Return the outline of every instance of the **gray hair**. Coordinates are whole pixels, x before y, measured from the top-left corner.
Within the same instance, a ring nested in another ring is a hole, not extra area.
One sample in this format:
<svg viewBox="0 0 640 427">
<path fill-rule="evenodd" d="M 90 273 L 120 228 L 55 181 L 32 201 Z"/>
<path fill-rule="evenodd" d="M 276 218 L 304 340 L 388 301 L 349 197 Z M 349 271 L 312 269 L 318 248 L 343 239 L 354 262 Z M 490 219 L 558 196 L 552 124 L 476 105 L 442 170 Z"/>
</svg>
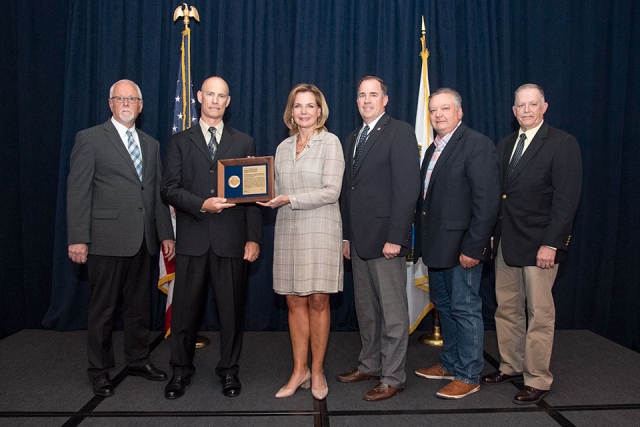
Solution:
<svg viewBox="0 0 640 427">
<path fill-rule="evenodd" d="M 138 85 L 134 82 L 125 78 L 114 83 L 110 88 L 109 94 L 109 98 L 113 97 L 113 95 L 114 89 L 116 84 L 123 82 L 128 82 L 134 85 L 138 93 L 138 97 L 142 100 L 142 94 L 140 89 Z"/>
<path fill-rule="evenodd" d="M 456 109 L 460 109 L 461 108 L 462 100 L 461 96 L 458 92 L 453 89 L 445 87 L 441 88 L 430 94 L 429 99 L 432 99 L 434 96 L 442 94 L 450 94 L 453 96 Z"/>
<path fill-rule="evenodd" d="M 539 85 L 531 83 L 521 85 L 518 89 L 517 88 L 514 94 L 514 106 L 516 102 L 517 101 L 515 101 L 520 91 L 526 89 L 536 89 L 539 91 L 542 102 L 544 103 L 545 101 L 544 91 L 543 90 Z"/>
</svg>

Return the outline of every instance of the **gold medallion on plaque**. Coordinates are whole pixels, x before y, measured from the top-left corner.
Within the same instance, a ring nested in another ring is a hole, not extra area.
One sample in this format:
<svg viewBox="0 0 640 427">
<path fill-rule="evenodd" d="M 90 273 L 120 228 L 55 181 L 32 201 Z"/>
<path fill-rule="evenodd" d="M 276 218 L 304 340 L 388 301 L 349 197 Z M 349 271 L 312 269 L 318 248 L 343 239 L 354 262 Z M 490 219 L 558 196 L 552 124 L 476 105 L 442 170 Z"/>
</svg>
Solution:
<svg viewBox="0 0 640 427">
<path fill-rule="evenodd" d="M 240 184 L 241 180 L 240 179 L 237 175 L 232 175 L 234 176 L 229 177 L 228 181 L 228 185 L 232 188 L 237 188 Z"/>
</svg>

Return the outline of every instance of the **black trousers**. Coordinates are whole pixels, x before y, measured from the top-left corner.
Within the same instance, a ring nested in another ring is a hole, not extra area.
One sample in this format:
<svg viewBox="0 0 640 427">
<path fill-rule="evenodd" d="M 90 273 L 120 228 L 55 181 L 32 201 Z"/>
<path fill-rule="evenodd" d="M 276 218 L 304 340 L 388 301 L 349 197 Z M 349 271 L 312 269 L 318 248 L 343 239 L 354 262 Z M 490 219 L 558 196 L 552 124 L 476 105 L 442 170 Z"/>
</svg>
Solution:
<svg viewBox="0 0 640 427">
<path fill-rule="evenodd" d="M 116 313 L 116 306 L 121 293 L 123 297 L 122 316 L 124 327 L 124 349 L 125 363 L 130 366 L 144 366 L 149 360 L 150 274 L 150 255 L 143 239 L 141 247 L 137 254 L 131 257 L 89 255 L 87 261 L 90 296 L 88 315 L 88 335 L 87 340 L 89 365 L 88 372 L 91 379 L 115 366 L 114 352 L 112 342 L 112 334 Z"/>
<path fill-rule="evenodd" d="M 215 372 L 220 376 L 239 373 L 238 361 L 242 345 L 246 294 L 246 286 L 247 262 L 241 258 L 230 258 L 218 257 L 210 247 L 206 254 L 199 256 L 176 255 L 176 278 L 173 295 L 170 343 L 173 374 L 189 377 L 195 373 L 193 362 L 197 332 L 206 307 L 209 279 L 211 279 L 219 318 L 220 332 L 220 359 Z"/>
</svg>

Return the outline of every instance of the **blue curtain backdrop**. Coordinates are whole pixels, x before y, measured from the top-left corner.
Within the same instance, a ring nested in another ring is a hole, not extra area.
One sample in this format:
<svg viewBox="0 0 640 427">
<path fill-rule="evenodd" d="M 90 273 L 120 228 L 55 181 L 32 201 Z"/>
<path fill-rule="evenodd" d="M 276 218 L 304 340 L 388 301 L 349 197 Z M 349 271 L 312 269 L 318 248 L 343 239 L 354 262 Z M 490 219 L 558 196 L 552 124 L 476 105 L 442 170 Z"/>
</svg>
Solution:
<svg viewBox="0 0 640 427">
<path fill-rule="evenodd" d="M 581 146 L 584 168 L 583 195 L 574 228 L 570 256 L 561 269 L 555 288 L 558 328 L 586 328 L 640 351 L 640 288 L 635 267 L 640 258 L 637 192 L 640 182 L 640 151 L 637 147 L 640 89 L 640 8 L 636 1 L 557 0 L 517 1 L 372 0 L 334 1 L 191 0 L 200 13 L 201 23 L 192 22 L 192 77 L 196 91 L 205 77 L 219 74 L 230 84 L 231 103 L 226 120 L 233 126 L 256 137 L 258 155 L 271 155 L 287 133 L 281 118 L 289 89 L 299 82 L 315 83 L 325 94 L 330 110 L 328 128 L 342 139 L 361 123 L 355 103 L 356 81 L 367 73 L 380 76 L 389 84 L 389 114 L 413 124 L 419 83 L 420 17 L 425 15 L 431 87 L 454 86 L 463 96 L 464 122 L 496 141 L 516 128 L 511 108 L 515 88 L 529 81 L 543 86 L 549 106 L 546 121 L 575 135 Z M 67 258 L 65 196 L 70 153 L 76 131 L 107 121 L 110 115 L 107 102 L 109 85 L 122 78 L 134 79 L 142 89 L 145 107 L 138 125 L 160 141 L 163 151 L 170 132 L 182 23 L 171 22 L 177 2 L 153 0 L 101 1 L 66 0 L 51 2 L 1 0 L 2 10 L 11 11 L 11 23 L 3 28 L 2 107 L 6 133 L 2 140 L 2 182 L 7 198 L 0 223 L 6 240 L 1 253 L 4 276 L 0 289 L 6 302 L 0 309 L 0 338 L 23 328 L 83 329 L 86 324 L 87 292 L 85 268 L 73 265 Z M 265 241 L 260 259 L 251 266 L 246 327 L 253 330 L 286 329 L 285 302 L 270 290 L 274 213 L 264 211 Z M 356 327 L 351 276 L 347 270 L 344 293 L 332 298 L 332 328 L 346 331 Z M 165 296 L 154 290 L 152 319 L 154 328 L 161 330 Z M 213 308 L 207 314 L 203 328 L 217 328 Z"/>
</svg>

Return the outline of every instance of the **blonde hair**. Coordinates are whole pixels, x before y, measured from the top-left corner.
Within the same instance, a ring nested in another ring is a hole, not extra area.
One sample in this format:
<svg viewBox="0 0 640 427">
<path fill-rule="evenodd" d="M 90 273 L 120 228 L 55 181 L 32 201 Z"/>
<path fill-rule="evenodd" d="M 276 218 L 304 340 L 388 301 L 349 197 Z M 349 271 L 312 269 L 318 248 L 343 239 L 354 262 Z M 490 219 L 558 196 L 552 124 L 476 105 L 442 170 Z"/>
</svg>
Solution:
<svg viewBox="0 0 640 427">
<path fill-rule="evenodd" d="M 285 124 L 289 130 L 289 135 L 294 135 L 298 132 L 297 125 L 293 119 L 293 106 L 296 96 L 300 93 L 309 92 L 313 94 L 317 104 L 321 111 L 321 113 L 314 129 L 315 132 L 323 130 L 327 131 L 325 124 L 329 114 L 329 109 L 323 94 L 316 86 L 311 84 L 302 83 L 295 86 L 290 92 L 284 113 L 283 118 Z"/>
</svg>

